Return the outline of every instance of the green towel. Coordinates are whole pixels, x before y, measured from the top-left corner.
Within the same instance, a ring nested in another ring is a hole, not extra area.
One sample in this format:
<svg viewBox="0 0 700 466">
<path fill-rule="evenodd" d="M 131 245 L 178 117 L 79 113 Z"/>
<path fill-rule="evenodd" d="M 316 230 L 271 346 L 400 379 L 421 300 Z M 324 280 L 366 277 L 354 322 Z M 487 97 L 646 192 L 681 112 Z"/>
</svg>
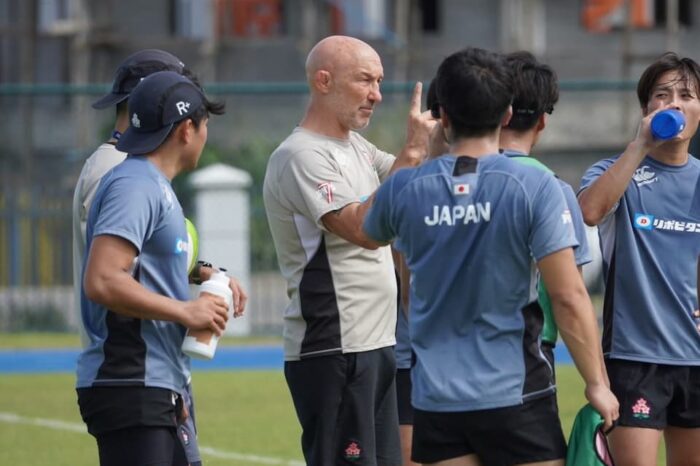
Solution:
<svg viewBox="0 0 700 466">
<path fill-rule="evenodd" d="M 607 440 L 602 426 L 604 422 L 601 416 L 590 404 L 586 404 L 577 414 L 570 434 L 566 462 L 566 466 L 614 466 L 614 462 L 608 448 Z"/>
</svg>

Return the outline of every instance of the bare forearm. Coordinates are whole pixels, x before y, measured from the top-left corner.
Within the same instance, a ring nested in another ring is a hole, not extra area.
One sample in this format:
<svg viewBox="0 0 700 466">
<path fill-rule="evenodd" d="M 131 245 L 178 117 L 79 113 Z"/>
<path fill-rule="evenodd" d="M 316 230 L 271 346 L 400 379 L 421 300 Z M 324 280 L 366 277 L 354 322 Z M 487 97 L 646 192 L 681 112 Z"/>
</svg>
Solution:
<svg viewBox="0 0 700 466">
<path fill-rule="evenodd" d="M 587 294 L 584 289 L 573 292 L 568 296 L 564 297 L 551 296 L 553 306 L 554 316 L 561 335 L 574 360 L 577 368 L 587 385 L 605 383 L 605 371 L 602 363 L 599 334 L 593 306 Z"/>
<path fill-rule="evenodd" d="M 348 204 L 342 208 L 324 215 L 322 218 L 324 225 L 329 231 L 358 246 L 368 249 L 376 249 L 386 244 L 377 242 L 366 235 L 363 229 L 364 219 L 373 202 L 374 194 L 364 202 Z"/>
<path fill-rule="evenodd" d="M 631 179 L 646 153 L 647 149 L 637 141 L 633 141 L 615 163 L 590 186 L 579 194 L 579 202 L 585 223 L 591 226 L 596 225 L 601 222 L 623 195 Z"/>
<path fill-rule="evenodd" d="M 110 277 L 86 277 L 85 284 L 85 291 L 88 298 L 114 312 L 127 316 L 141 319 L 162 320 L 172 321 L 183 323 L 185 311 L 183 302 L 160 295 L 145 288 L 133 279 L 127 272 Z"/>
</svg>

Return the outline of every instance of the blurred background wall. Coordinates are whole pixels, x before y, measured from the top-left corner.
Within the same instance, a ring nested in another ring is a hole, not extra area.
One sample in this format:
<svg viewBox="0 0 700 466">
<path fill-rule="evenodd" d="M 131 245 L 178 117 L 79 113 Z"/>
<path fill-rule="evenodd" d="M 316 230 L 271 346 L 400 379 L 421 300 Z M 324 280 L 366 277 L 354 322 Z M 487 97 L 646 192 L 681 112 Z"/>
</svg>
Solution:
<svg viewBox="0 0 700 466">
<path fill-rule="evenodd" d="M 536 154 L 576 188 L 584 169 L 598 159 L 620 152 L 633 136 L 640 115 L 634 88 L 642 69 L 667 49 L 698 60 L 696 44 L 700 41 L 700 4 L 689 0 L 98 0 L 0 0 L 0 255 L 0 331 L 75 329 L 77 312 L 70 293 L 71 269 L 70 207 L 73 189 L 84 159 L 110 134 L 114 116 L 113 110 L 94 111 L 89 103 L 109 88 L 116 67 L 129 54 L 141 48 L 163 48 L 180 57 L 200 78 L 209 93 L 227 102 L 227 115 L 210 120 L 208 145 L 200 167 L 222 162 L 250 173 L 250 325 L 253 333 L 278 333 L 286 298 L 262 207 L 261 186 L 267 156 L 300 120 L 307 98 L 303 69 L 306 55 L 315 42 L 330 34 L 349 34 L 367 41 L 380 52 L 385 70 L 384 100 L 364 135 L 387 151 L 398 151 L 403 140 L 409 93 L 415 80 L 430 81 L 441 59 L 463 46 L 475 46 L 497 51 L 530 50 L 557 71 L 563 91 Z M 197 219 L 194 191 L 185 174 L 174 181 L 187 216 Z"/>
</svg>

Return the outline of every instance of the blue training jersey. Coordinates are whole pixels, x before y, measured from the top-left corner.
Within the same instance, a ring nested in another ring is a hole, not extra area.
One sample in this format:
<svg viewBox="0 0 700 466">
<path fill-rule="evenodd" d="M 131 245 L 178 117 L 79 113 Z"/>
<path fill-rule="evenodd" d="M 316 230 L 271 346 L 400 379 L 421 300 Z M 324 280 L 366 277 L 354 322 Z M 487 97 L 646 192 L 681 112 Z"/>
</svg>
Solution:
<svg viewBox="0 0 700 466">
<path fill-rule="evenodd" d="M 566 203 L 570 213 L 575 236 L 579 245 L 573 249 L 577 266 L 582 266 L 592 261 L 589 249 L 583 217 L 575 194 L 570 185 L 557 177 L 558 182 L 564 195 Z M 544 319 L 542 334 L 542 341 L 555 346 L 558 335 L 558 329 L 552 311 L 550 298 L 542 282 L 537 280 L 537 289 L 532 291 L 531 295 L 533 303 L 536 302 L 542 310 Z M 536 159 L 522 152 L 506 149 L 502 153 L 516 161 L 553 173 L 549 168 Z M 533 263 L 533 274 L 539 278 L 539 274 Z"/>
<path fill-rule="evenodd" d="M 603 350 L 606 357 L 653 363 L 676 365 L 700 365 L 700 320 L 692 315 L 697 306 L 697 261 L 700 253 L 700 161 L 692 157 L 682 166 L 666 165 L 647 156 L 640 164 L 620 201 L 598 226 L 603 256 L 605 284 Z M 619 156 L 598 162 L 588 169 L 582 180 L 581 190 L 586 189 L 617 160 Z"/>
<path fill-rule="evenodd" d="M 126 239 L 138 249 L 138 263 L 133 275 L 145 288 L 162 295 L 180 300 L 188 300 L 187 260 L 188 240 L 183 212 L 168 180 L 147 158 L 131 156 L 105 175 L 95 196 L 87 221 L 87 250 L 96 236 L 111 235 Z M 83 289 L 81 293 L 81 310 L 82 322 L 90 341 L 79 357 L 77 371 L 77 387 L 110 386 L 140 386 L 164 388 L 182 392 L 188 380 L 190 360 L 180 349 L 186 329 L 176 322 L 132 318 L 113 312 L 101 305 L 87 299 Z"/>
<path fill-rule="evenodd" d="M 568 183 L 557 177 L 556 179 L 560 186 L 564 195 L 567 206 L 571 214 L 575 237 L 579 244 L 574 249 L 574 253 L 577 266 L 582 266 L 591 262 L 592 260 L 586 234 L 586 227 L 576 196 L 572 187 Z M 523 162 L 527 160 L 535 162 L 532 166 L 539 166 L 546 171 L 551 171 L 548 167 L 535 158 L 521 152 L 505 149 L 502 154 L 519 162 Z"/>
<path fill-rule="evenodd" d="M 417 363 L 412 369 L 412 402 L 416 408 L 429 411 L 469 411 L 517 405 L 528 399 L 554 392 L 551 369 L 540 349 L 538 330 L 542 325 L 541 314 L 527 311 L 532 285 L 531 264 L 554 252 L 577 245 L 562 192 L 555 178 L 550 174 L 495 154 L 477 159 L 446 155 L 414 169 L 399 170 L 380 187 L 364 224 L 365 232 L 377 241 L 389 241 L 395 238 L 394 247 L 403 253 L 411 273 L 409 332 Z"/>
</svg>

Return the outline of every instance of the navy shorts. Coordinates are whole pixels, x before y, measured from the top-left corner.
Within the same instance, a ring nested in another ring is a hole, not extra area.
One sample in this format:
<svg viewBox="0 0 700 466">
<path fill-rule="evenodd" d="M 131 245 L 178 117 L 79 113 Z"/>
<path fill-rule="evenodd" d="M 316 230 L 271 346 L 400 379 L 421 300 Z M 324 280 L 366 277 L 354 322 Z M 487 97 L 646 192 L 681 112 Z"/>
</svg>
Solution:
<svg viewBox="0 0 700 466">
<path fill-rule="evenodd" d="M 412 385 L 410 369 L 397 369 L 396 376 L 396 385 L 399 425 L 413 425 L 413 407 L 411 403 L 411 397 Z"/>
<path fill-rule="evenodd" d="M 419 463 L 433 463 L 476 453 L 482 464 L 492 466 L 508 466 L 516 464 L 556 460 L 566 458 L 566 445 L 558 414 L 556 395 L 550 395 L 520 405 L 503 408 L 463 412 L 431 412 L 415 409 L 412 460 Z"/>
<path fill-rule="evenodd" d="M 201 466 L 202 462 L 201 455 L 198 447 L 196 422 L 194 402 L 192 394 L 191 384 L 188 384 L 185 391 L 182 396 L 188 410 L 189 416 L 184 422 L 179 424 L 177 433 L 184 449 L 190 466 Z"/>
<path fill-rule="evenodd" d="M 307 466 L 343 465 L 396 466 L 401 464 L 401 458 L 395 383 L 396 369 L 393 346 L 370 351 L 323 356 L 285 362 L 285 376 L 302 429 L 302 448 Z"/>
<path fill-rule="evenodd" d="M 96 435 L 101 466 L 147 465 L 152 466 L 187 466 L 188 462 L 182 444 L 178 439 L 174 428 L 143 426 L 135 426 Z"/>
<path fill-rule="evenodd" d="M 97 438 L 101 458 L 116 455 L 120 442 L 128 442 L 121 446 L 127 451 L 131 436 L 143 435 L 138 444 L 148 445 L 148 440 L 153 442 L 149 456 L 160 452 L 166 456 L 174 454 L 176 459 L 182 451 L 186 456 L 185 464 L 192 466 L 200 466 L 202 462 L 197 443 L 194 408 L 190 384 L 182 395 L 166 389 L 149 387 L 101 387 L 81 388 L 77 390 L 80 410 L 89 432 Z M 180 419 L 183 402 L 187 405 L 189 416 L 183 423 Z M 169 440 L 170 436 L 178 440 L 179 445 L 172 454 Z M 135 459 L 140 457 L 129 456 L 132 459 L 121 464 L 134 464 Z M 131 454 L 141 454 L 135 449 Z M 110 453 L 102 454 L 103 450 Z M 116 456 L 123 459 L 127 457 Z"/>
<path fill-rule="evenodd" d="M 612 390 L 620 404 L 620 416 L 617 424 L 621 426 L 663 429 L 667 426 L 686 428 L 700 428 L 700 367 L 667 365 L 649 363 L 617 359 L 606 359 L 606 366 Z"/>
</svg>

